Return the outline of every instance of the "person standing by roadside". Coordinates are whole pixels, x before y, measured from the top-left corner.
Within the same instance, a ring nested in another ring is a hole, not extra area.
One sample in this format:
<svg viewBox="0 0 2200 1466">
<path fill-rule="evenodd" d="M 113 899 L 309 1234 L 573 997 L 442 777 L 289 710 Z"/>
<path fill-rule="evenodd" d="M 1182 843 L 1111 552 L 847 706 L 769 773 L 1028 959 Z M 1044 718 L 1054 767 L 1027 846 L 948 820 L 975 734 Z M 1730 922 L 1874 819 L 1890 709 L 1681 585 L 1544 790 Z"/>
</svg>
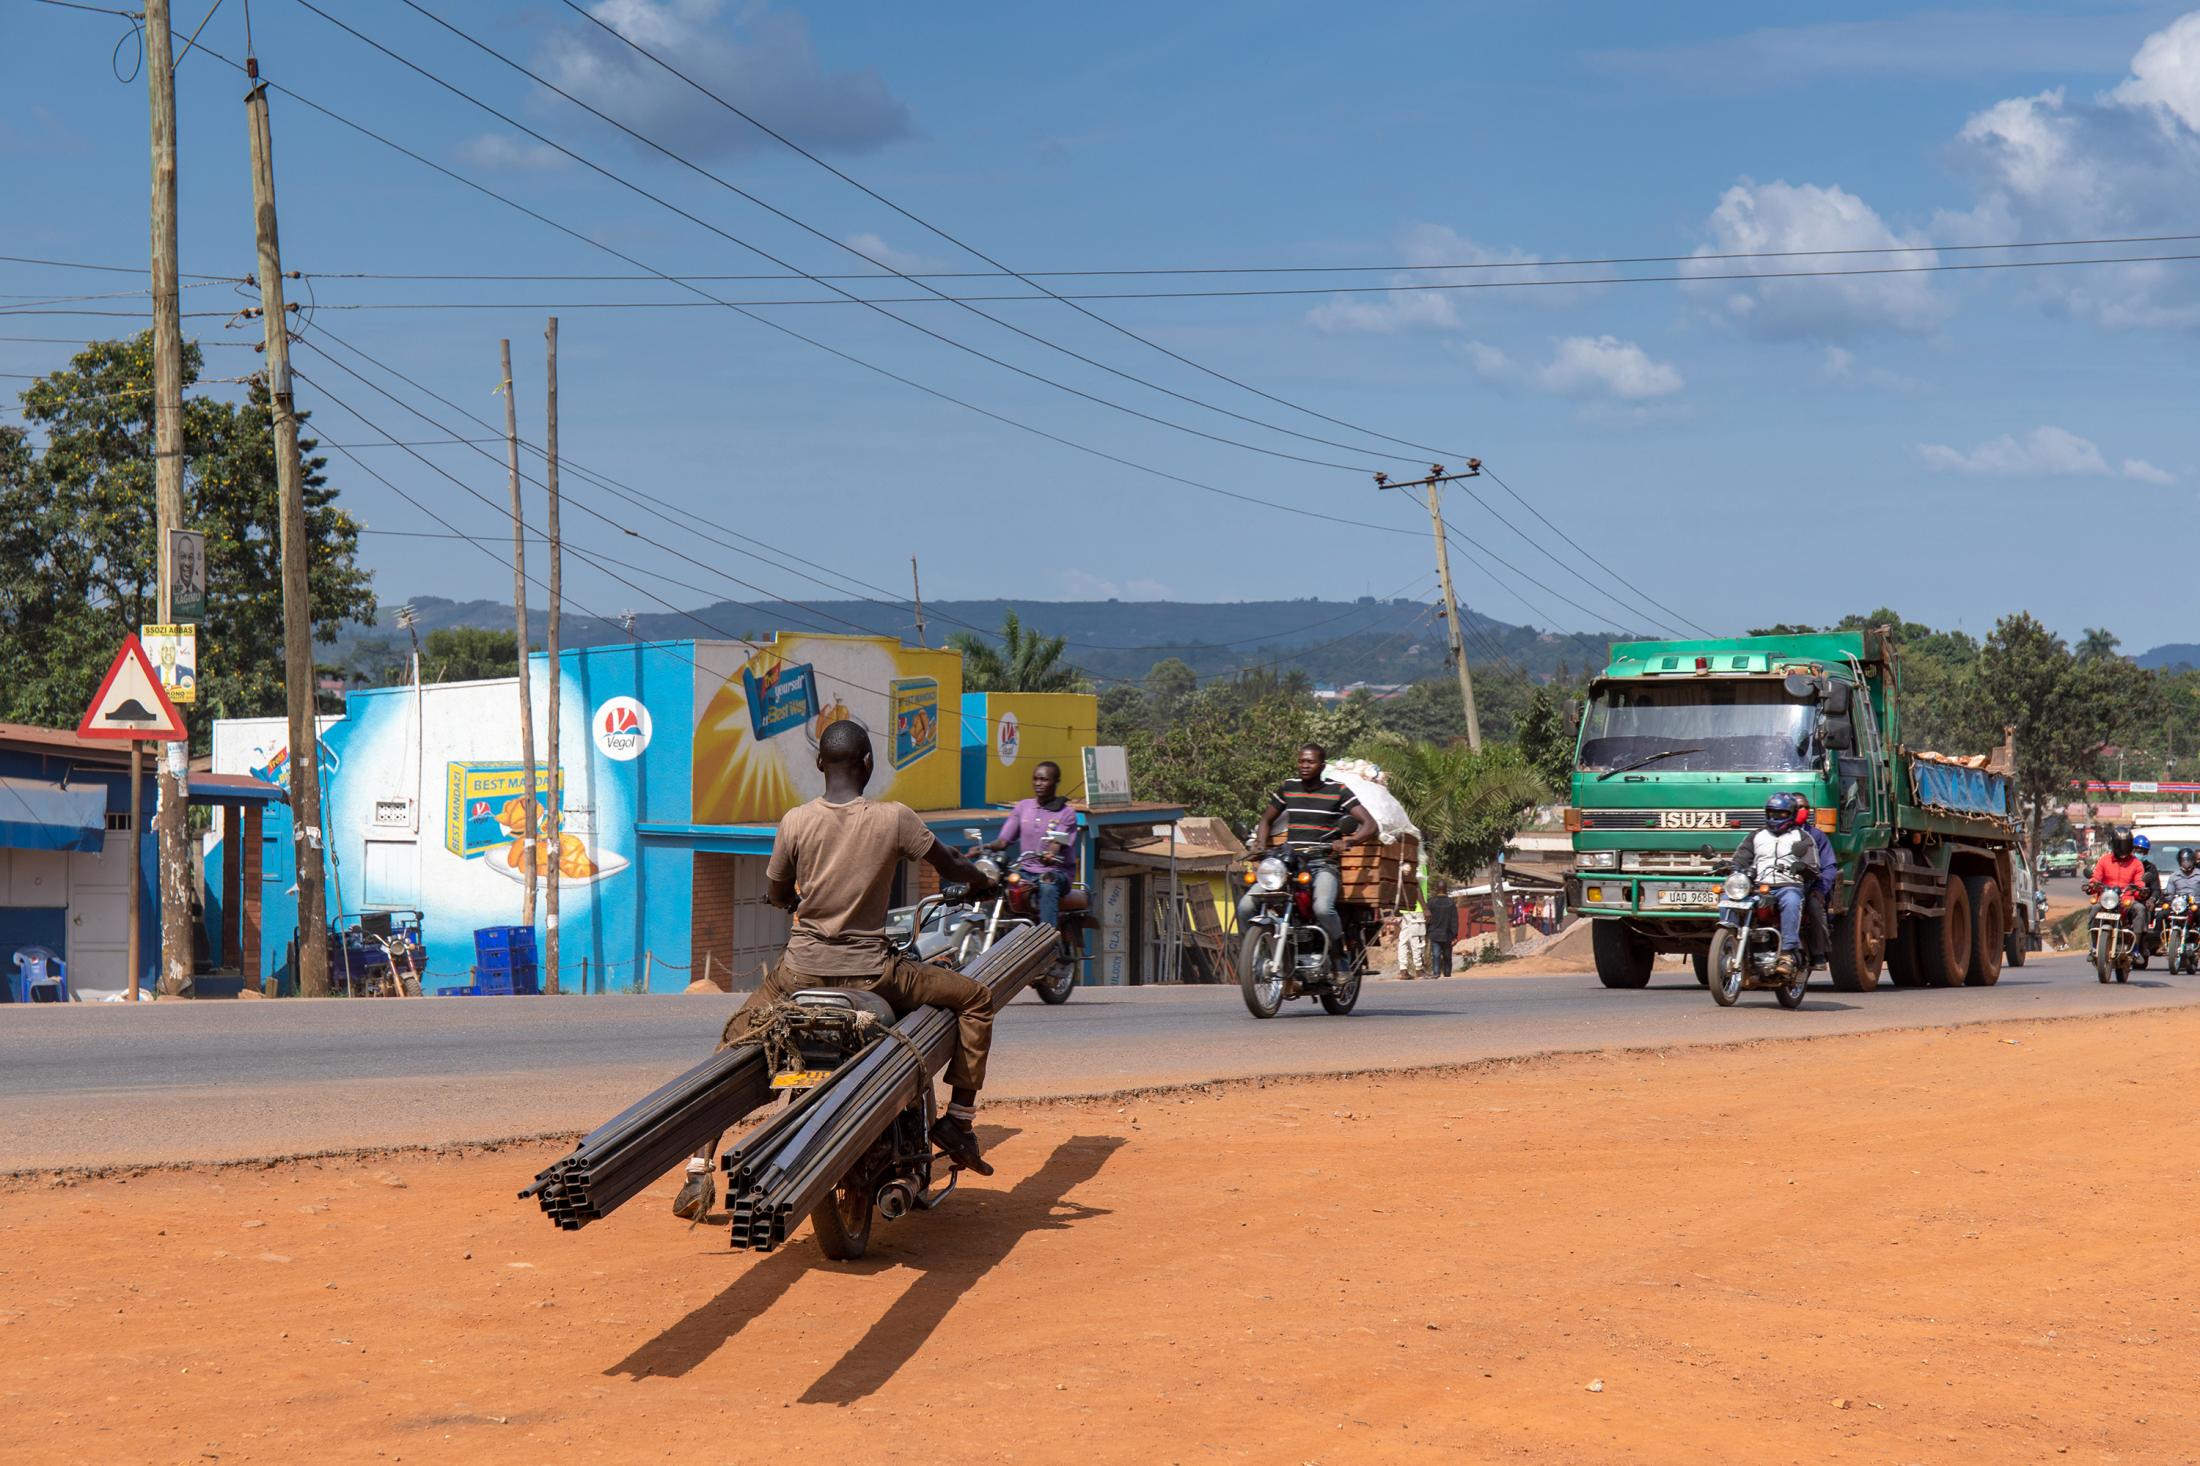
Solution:
<svg viewBox="0 0 2200 1466">
<path fill-rule="evenodd" d="M 1431 965 L 1429 974 L 1433 978 L 1450 977 L 1453 972 L 1453 948 L 1458 936 L 1457 904 L 1448 891 L 1440 889 L 1427 908 L 1427 937 Z"/>
<path fill-rule="evenodd" d="M 1429 949 L 1426 914 L 1419 907 L 1401 911 L 1399 919 L 1399 977 L 1404 980 L 1412 980 L 1429 975 Z"/>
</svg>

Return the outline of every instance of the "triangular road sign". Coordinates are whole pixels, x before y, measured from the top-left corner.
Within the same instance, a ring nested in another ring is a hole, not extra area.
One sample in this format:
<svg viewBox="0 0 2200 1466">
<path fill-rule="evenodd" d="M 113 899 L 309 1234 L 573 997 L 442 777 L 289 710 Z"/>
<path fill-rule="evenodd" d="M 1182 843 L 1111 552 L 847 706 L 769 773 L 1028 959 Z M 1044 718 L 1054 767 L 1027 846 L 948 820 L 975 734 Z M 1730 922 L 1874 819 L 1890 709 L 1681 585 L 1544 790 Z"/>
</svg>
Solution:
<svg viewBox="0 0 2200 1466">
<path fill-rule="evenodd" d="M 138 637 L 129 635 L 116 655 L 77 730 L 81 737 L 121 741 L 139 740 L 176 741 L 187 737 L 181 716 L 163 689 Z"/>
</svg>

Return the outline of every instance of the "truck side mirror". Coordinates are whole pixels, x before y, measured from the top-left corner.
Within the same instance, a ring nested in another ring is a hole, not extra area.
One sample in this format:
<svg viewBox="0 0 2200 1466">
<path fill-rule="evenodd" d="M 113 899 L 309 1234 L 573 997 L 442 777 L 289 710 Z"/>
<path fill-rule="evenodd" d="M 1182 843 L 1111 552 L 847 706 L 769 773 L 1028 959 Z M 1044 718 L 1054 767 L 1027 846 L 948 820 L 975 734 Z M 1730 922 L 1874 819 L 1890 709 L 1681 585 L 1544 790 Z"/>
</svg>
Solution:
<svg viewBox="0 0 2200 1466">
<path fill-rule="evenodd" d="M 1818 691 L 1817 680 L 1807 673 L 1791 672 L 1785 676 L 1783 684 L 1787 696 L 1797 699 L 1809 698 Z"/>
<path fill-rule="evenodd" d="M 1583 707 L 1580 699 L 1569 699 L 1565 706 L 1566 721 L 1570 733 L 1578 733 L 1582 717 Z"/>
<path fill-rule="evenodd" d="M 1836 679 L 1829 679 L 1823 702 L 1824 711 L 1831 716 L 1848 717 L 1852 708 L 1853 688 L 1849 683 Z"/>
<path fill-rule="evenodd" d="M 1839 753 L 1853 752 L 1855 747 L 1855 729 L 1853 721 L 1847 715 L 1829 715 L 1822 720 L 1820 727 L 1825 746 Z"/>
</svg>

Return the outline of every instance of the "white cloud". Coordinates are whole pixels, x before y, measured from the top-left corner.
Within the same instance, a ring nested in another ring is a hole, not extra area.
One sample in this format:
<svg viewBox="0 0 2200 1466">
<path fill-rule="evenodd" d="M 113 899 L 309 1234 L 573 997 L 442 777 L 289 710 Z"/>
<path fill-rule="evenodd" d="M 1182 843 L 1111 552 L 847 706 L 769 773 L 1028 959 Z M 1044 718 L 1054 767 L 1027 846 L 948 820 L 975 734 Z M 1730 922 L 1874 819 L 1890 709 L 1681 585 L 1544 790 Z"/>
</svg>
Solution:
<svg viewBox="0 0 2200 1466">
<path fill-rule="evenodd" d="M 1836 345 L 1826 345 L 1822 373 L 1827 380 L 1849 384 L 1867 386 L 1897 393 L 1915 394 L 1928 390 L 1925 383 L 1883 367 L 1869 366 L 1859 368 L 1854 352 Z"/>
<path fill-rule="evenodd" d="M 1903 15 L 1766 27 L 1743 33 L 1645 48 L 1596 50 L 1583 59 L 1598 71 L 1671 83 L 1695 93 L 1753 93 L 1833 76 L 1915 76 L 1943 78 L 2076 69 L 2113 73 L 2125 60 L 2097 13 L 2086 9 L 2060 16 L 2034 10 L 1980 9 L 1919 11 Z"/>
<path fill-rule="evenodd" d="M 1685 384 L 1680 372 L 1669 363 L 1653 360 L 1639 345 L 1604 335 L 1596 337 L 1572 337 L 1561 340 L 1551 361 L 1534 374 L 1533 382 L 1545 391 L 1573 396 L 1606 396 L 1630 402 L 1667 396 L 1679 392 Z"/>
<path fill-rule="evenodd" d="M 2144 460 L 2127 458 L 2113 468 L 2095 443 L 2059 427 L 2043 425 L 2020 437 L 2006 434 L 1987 441 L 1966 453 L 1943 444 L 1920 444 L 1917 450 L 1925 465 L 1938 471 L 1997 478 L 2121 478 L 2157 485 L 2175 482 L 2172 475 Z"/>
<path fill-rule="evenodd" d="M 1419 330 L 1456 330 L 1462 324 L 1451 297 L 1443 292 L 1415 291 L 1378 297 L 1345 297 L 1314 307 L 1307 315 L 1308 322 L 1319 330 L 1334 334 L 1389 334 Z"/>
<path fill-rule="evenodd" d="M 1708 221 L 1709 240 L 1683 268 L 1684 274 L 1764 276 L 1803 269 L 1932 264 L 1937 259 L 1921 237 L 1897 233 L 1864 200 L 1838 187 L 1777 181 L 1762 184 L 1746 179 L 1726 191 Z M 1862 275 L 1851 278 L 1704 280 L 1693 289 L 1719 297 L 1726 319 L 1752 334 L 1778 338 L 1847 339 L 1876 332 L 1926 332 L 1937 326 L 1948 311 L 1923 275 Z M 1801 254 L 1797 251 L 1884 249 L 1897 252 L 1863 257 Z M 1705 256 L 1740 254 L 1791 256 L 1787 258 L 1718 259 Z"/>
<path fill-rule="evenodd" d="M 1999 101 L 1971 116 L 1955 137 L 1953 161 L 1974 179 L 1979 195 L 1971 210 L 1940 214 L 1934 229 L 1960 242 L 2181 232 L 2190 225 L 2190 199 L 2200 195 L 2200 11 L 2191 12 L 2146 38 L 2132 58 L 2128 78 L 2092 99 L 2073 99 L 2065 87 Z M 2039 272 L 2031 287 L 2061 309 L 2113 328 L 2200 329 L 2200 274 L 2185 264 L 2135 264 Z"/>
<path fill-rule="evenodd" d="M 937 260 L 895 248 L 876 233 L 865 232 L 846 237 L 841 241 L 851 249 L 886 269 L 910 275 L 920 274 L 940 268 Z"/>
<path fill-rule="evenodd" d="M 807 23 L 799 14 L 775 12 L 759 0 L 739 6 L 721 23 L 726 0 L 598 0 L 589 13 L 769 126 L 810 149 L 844 153 L 865 153 L 913 133 L 908 107 L 891 92 L 874 68 L 828 72 L 814 50 Z M 543 48 L 542 63 L 552 81 L 663 145 L 691 156 L 723 156 L 777 147 L 756 129 L 595 25 L 577 23 L 555 31 Z"/>
<path fill-rule="evenodd" d="M 560 167 L 569 161 L 564 155 L 541 143 L 506 133 L 483 133 L 464 139 L 456 150 L 461 161 L 480 167 L 496 169 L 545 170 Z"/>
<path fill-rule="evenodd" d="M 1422 223 L 1402 231 L 1395 243 L 1401 261 L 1417 270 L 1390 276 L 1387 283 L 1397 287 L 1461 284 L 1472 281 L 1535 282 L 1609 274 L 1605 269 L 1543 265 L 1531 252 L 1487 247 L 1445 225 Z M 1462 301 L 1491 293 L 1472 290 L 1401 289 L 1397 294 L 1381 296 L 1342 296 L 1308 311 L 1307 322 L 1326 332 L 1383 334 L 1422 330 L 1454 331 L 1463 327 Z M 1542 285 L 1532 289 L 1499 291 L 1505 298 L 1550 307 L 1574 306 L 1600 288 L 1594 284 L 1582 286 Z M 1431 269 L 1436 266 L 1468 266 L 1455 275 Z"/>
<path fill-rule="evenodd" d="M 1489 380 L 1510 380 L 1520 376 L 1519 366 L 1501 349 L 1479 341 L 1467 341 L 1460 348 L 1478 374 Z"/>
</svg>

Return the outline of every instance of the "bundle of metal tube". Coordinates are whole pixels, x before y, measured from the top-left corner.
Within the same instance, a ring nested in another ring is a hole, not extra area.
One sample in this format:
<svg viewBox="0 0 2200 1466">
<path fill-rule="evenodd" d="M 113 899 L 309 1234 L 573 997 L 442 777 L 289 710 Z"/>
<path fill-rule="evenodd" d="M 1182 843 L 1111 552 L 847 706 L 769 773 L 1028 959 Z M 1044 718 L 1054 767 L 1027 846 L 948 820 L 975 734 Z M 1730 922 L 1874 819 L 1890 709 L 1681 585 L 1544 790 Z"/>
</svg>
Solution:
<svg viewBox="0 0 2200 1466">
<path fill-rule="evenodd" d="M 904 1016 L 895 1026 L 900 1038 L 879 1040 L 842 1067 L 830 1085 L 812 1093 L 805 1103 L 760 1127 L 726 1156 L 732 1246 L 767 1252 L 784 1241 L 789 1230 L 810 1214 L 950 1059 L 956 1039 L 956 1021 L 952 1013 L 927 1006 Z M 1054 957 L 1056 937 L 1052 930 L 1034 925 L 1011 933 L 973 961 L 965 974 L 989 987 L 997 1010 L 1014 998 Z"/>
<path fill-rule="evenodd" d="M 763 1103 L 770 1097 L 769 1076 L 760 1046 L 743 1044 L 720 1051 L 631 1106 L 582 1139 L 573 1151 L 538 1174 L 534 1184 L 519 1194 L 537 1196 L 543 1210 L 561 1229 L 573 1230 L 606 1215 Z"/>
</svg>

